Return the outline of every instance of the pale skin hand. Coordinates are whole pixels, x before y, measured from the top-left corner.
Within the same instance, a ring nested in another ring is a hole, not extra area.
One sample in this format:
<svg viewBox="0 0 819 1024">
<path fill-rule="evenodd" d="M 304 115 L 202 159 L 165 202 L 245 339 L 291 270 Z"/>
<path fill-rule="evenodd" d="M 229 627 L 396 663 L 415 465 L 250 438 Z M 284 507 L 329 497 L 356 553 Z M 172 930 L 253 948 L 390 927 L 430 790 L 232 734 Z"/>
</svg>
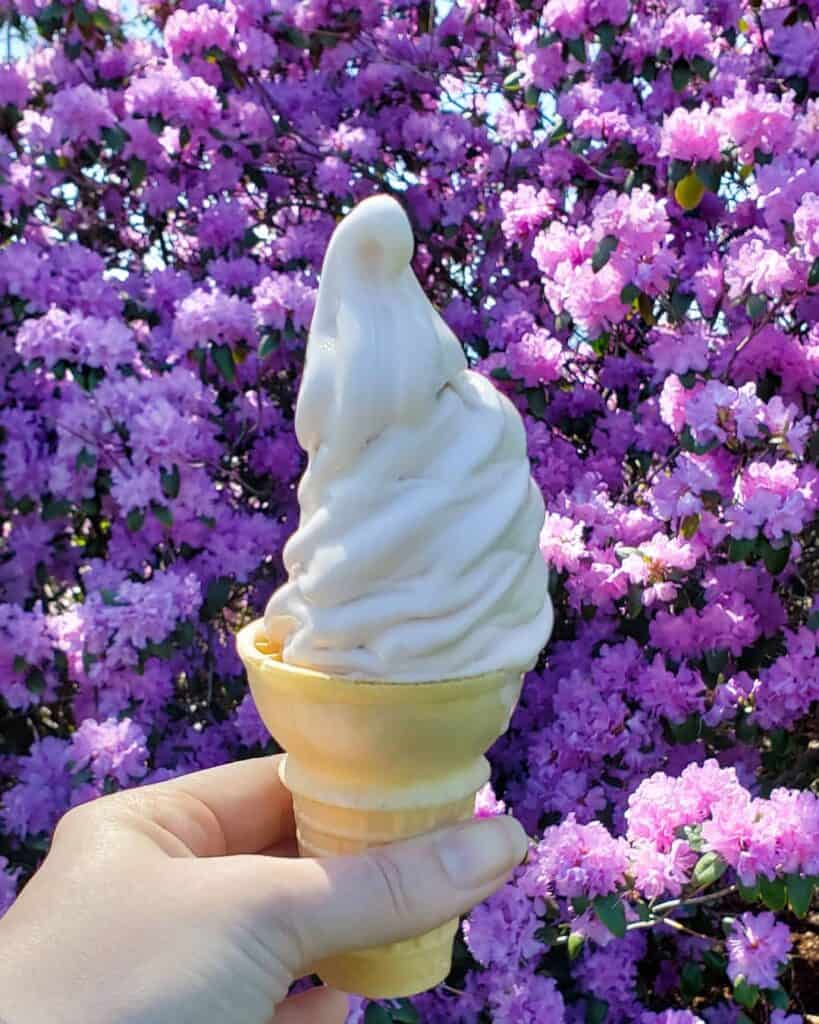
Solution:
<svg viewBox="0 0 819 1024">
<path fill-rule="evenodd" d="M 45 863 L 0 922 L 0 1020 L 12 1024 L 268 1024 L 343 1024 L 348 997 L 327 987 L 285 999 L 290 983 L 327 955 L 409 937 L 435 927 L 490 895 L 526 855 L 527 842 L 521 826 L 510 817 L 474 821 L 356 856 L 315 860 L 294 858 L 294 824 L 290 796 L 278 780 L 276 757 L 236 763 L 106 797 L 72 810 L 60 821 Z"/>
</svg>

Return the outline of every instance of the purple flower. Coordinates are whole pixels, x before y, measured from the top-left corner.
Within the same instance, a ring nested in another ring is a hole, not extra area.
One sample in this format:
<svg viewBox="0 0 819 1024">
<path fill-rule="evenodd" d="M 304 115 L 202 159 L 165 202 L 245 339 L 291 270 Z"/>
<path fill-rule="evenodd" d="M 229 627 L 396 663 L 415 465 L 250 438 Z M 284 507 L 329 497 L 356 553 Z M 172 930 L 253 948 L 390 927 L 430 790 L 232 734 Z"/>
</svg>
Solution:
<svg viewBox="0 0 819 1024">
<path fill-rule="evenodd" d="M 105 90 L 93 90 L 89 85 L 82 83 L 71 88 L 63 89 L 54 96 L 51 111 L 54 121 L 54 131 L 58 141 L 68 139 L 73 141 L 98 139 L 103 128 L 108 128 L 115 124 L 116 118 L 109 104 Z"/>
<path fill-rule="evenodd" d="M 533 902 L 517 885 L 509 883 L 476 907 L 464 922 L 463 931 L 465 941 L 474 958 L 485 967 L 507 967 L 517 961 L 529 961 L 543 953 L 544 945 L 534 936 L 541 925 Z"/>
<path fill-rule="evenodd" d="M 147 769 L 147 754 L 145 733 L 135 723 L 127 719 L 119 721 L 110 718 L 103 722 L 87 719 L 82 722 L 72 737 L 68 754 L 76 772 L 89 767 L 95 783 L 101 787 L 107 777 L 112 779 L 125 788 L 144 775 Z"/>
<path fill-rule="evenodd" d="M 19 872 L 15 870 L 9 870 L 9 862 L 6 857 L 0 856 L 0 918 L 14 901 L 17 891 L 17 877 Z"/>
<path fill-rule="evenodd" d="M 786 925 L 777 921 L 773 913 L 764 912 L 759 914 L 744 913 L 736 919 L 731 933 L 726 940 L 728 959 L 727 974 L 733 981 L 742 976 L 751 985 L 772 989 L 778 986 L 778 972 L 787 960 L 791 945 L 790 931 Z"/>
</svg>

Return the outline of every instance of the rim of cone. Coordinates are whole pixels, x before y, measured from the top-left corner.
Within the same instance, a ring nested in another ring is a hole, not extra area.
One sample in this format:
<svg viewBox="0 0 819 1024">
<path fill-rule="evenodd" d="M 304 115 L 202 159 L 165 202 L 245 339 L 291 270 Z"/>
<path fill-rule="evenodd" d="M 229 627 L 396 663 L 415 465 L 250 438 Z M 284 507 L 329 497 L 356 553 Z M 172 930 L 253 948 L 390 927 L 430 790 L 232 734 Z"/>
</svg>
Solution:
<svg viewBox="0 0 819 1024">
<path fill-rule="evenodd" d="M 265 683 L 279 685 L 283 689 L 298 687 L 303 697 L 319 699 L 324 695 L 338 699 L 340 688 L 346 691 L 348 697 L 354 696 L 362 702 L 377 701 L 398 704 L 416 702 L 421 690 L 425 700 L 444 702 L 457 699 L 462 700 L 466 693 L 476 695 L 507 685 L 513 680 L 521 680 L 523 669 L 502 670 L 473 676 L 418 682 L 392 682 L 337 676 L 284 662 L 279 651 L 267 642 L 264 630 L 264 620 L 260 617 L 242 628 L 236 638 L 238 653 L 247 670 L 265 675 Z"/>
</svg>

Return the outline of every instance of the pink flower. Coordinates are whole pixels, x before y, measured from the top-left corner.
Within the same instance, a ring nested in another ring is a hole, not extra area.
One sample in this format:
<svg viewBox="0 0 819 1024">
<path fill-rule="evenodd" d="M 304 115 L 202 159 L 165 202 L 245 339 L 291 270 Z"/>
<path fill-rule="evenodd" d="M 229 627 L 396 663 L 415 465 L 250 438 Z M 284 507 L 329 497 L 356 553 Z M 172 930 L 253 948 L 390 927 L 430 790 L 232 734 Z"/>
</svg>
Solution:
<svg viewBox="0 0 819 1024">
<path fill-rule="evenodd" d="M 670 158 L 688 161 L 721 160 L 721 151 L 719 127 L 709 106 L 705 104 L 692 110 L 678 106 L 663 122 L 659 153 Z"/>
<path fill-rule="evenodd" d="M 795 129 L 795 109 L 792 90 L 787 90 L 781 100 L 760 85 L 755 93 L 750 91 L 745 80 L 740 79 L 732 99 L 723 102 L 719 116 L 723 128 L 731 139 L 739 148 L 739 154 L 743 163 L 754 163 L 754 150 L 758 147 L 762 152 L 776 154 L 785 152 L 792 143 Z"/>
<path fill-rule="evenodd" d="M 550 383 L 560 378 L 565 355 L 562 343 L 542 328 L 527 334 L 518 342 L 512 344 L 507 348 L 508 368 L 512 376 L 523 380 L 528 388 L 544 383 Z"/>
<path fill-rule="evenodd" d="M 613 838 L 599 822 L 592 822 L 586 825 L 577 824 L 574 814 L 570 814 L 561 824 L 545 830 L 542 840 L 532 852 L 523 873 L 521 884 L 525 892 L 532 896 L 558 895 L 567 898 L 584 896 L 592 898 L 610 893 L 622 882 L 628 867 L 628 847 L 624 840 Z"/>
<path fill-rule="evenodd" d="M 819 195 L 814 192 L 809 192 L 802 197 L 799 207 L 793 214 L 794 236 L 803 247 L 805 258 L 813 261 L 819 254 Z"/>
<path fill-rule="evenodd" d="M 476 794 L 475 803 L 475 817 L 480 818 L 492 817 L 505 813 L 507 809 L 505 802 L 496 798 L 491 782 L 487 782 Z"/>
<path fill-rule="evenodd" d="M 724 276 L 730 298 L 735 301 L 742 297 L 747 291 L 754 295 L 766 295 L 773 299 L 779 299 L 786 288 L 796 287 L 796 275 L 788 260 L 788 258 L 762 239 L 757 237 L 741 244 L 737 252 L 726 261 Z"/>
<path fill-rule="evenodd" d="M 672 61 L 681 58 L 689 61 L 697 56 L 711 56 L 715 48 L 712 24 L 701 15 L 687 12 L 682 6 L 673 10 L 663 22 L 659 40 L 661 47 L 667 47 L 671 52 Z"/>
<path fill-rule="evenodd" d="M 515 191 L 505 190 L 500 197 L 500 205 L 504 216 L 502 226 L 504 234 L 509 241 L 527 242 L 534 233 L 551 215 L 557 204 L 551 192 L 545 189 L 536 190 L 532 185 L 522 184 Z"/>
</svg>

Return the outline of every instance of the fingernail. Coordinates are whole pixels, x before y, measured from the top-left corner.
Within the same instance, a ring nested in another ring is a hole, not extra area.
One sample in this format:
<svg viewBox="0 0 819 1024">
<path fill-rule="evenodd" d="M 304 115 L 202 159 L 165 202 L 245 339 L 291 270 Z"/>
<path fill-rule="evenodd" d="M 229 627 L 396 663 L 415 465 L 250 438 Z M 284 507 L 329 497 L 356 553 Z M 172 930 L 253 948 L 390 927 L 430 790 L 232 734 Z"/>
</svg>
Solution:
<svg viewBox="0 0 819 1024">
<path fill-rule="evenodd" d="M 487 884 L 518 865 L 526 855 L 528 841 L 520 824 L 512 817 L 505 815 L 471 822 L 448 831 L 438 842 L 438 851 L 442 865 L 453 886 L 462 889 L 479 887 Z"/>
</svg>

